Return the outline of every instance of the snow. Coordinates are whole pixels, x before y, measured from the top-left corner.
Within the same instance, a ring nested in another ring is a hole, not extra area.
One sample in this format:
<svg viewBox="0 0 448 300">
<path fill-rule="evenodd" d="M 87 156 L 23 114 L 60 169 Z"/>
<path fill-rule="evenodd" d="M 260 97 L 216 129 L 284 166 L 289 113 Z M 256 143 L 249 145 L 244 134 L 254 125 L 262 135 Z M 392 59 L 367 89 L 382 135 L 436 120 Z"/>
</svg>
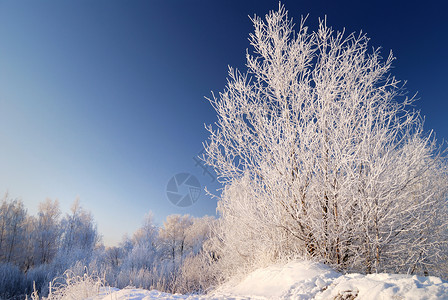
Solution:
<svg viewBox="0 0 448 300">
<path fill-rule="evenodd" d="M 282 265 L 277 265 L 262 269 L 258 269 L 250 274 L 238 284 L 234 286 L 225 286 L 218 290 L 221 295 L 236 296 L 234 295 L 253 297 L 263 297 L 271 299 L 279 298 L 288 299 L 292 298 L 297 299 L 310 299 L 325 287 L 331 283 L 333 279 L 337 278 L 340 274 L 336 272 L 324 265 L 306 261 L 300 261 Z"/>
<path fill-rule="evenodd" d="M 220 299 L 299 299 L 360 299 L 364 300 L 377 299 L 448 299 L 448 282 L 437 277 L 429 276 L 430 277 L 390 274 L 372 274 L 368 275 L 356 274 L 341 274 L 322 264 L 308 261 L 296 261 L 283 265 L 276 265 L 254 271 L 248 275 L 237 284 L 227 283 L 208 295 L 185 295 L 164 293 L 154 290 L 150 291 L 146 290 L 131 288 L 119 290 L 117 289 L 103 290 L 102 294 L 91 300 L 140 300 L 163 299 L 201 299 L 205 300 Z"/>
<path fill-rule="evenodd" d="M 172 294 L 156 291 L 158 290 L 148 290 L 133 288 L 126 288 L 121 290 L 114 288 L 105 288 L 99 295 L 89 300 L 140 300 L 163 299 L 199 299 L 199 296 L 184 295 L 178 294 Z"/>
<path fill-rule="evenodd" d="M 354 291 L 358 294 L 358 298 L 366 300 L 385 299 L 448 299 L 448 282 L 443 281 L 439 278 L 430 276 L 430 277 L 400 275 L 388 274 L 372 274 L 368 275 L 354 274 L 350 274 L 337 278 L 328 289 L 319 294 L 315 299 L 332 299 L 339 294 L 343 294 L 344 291 Z"/>
</svg>

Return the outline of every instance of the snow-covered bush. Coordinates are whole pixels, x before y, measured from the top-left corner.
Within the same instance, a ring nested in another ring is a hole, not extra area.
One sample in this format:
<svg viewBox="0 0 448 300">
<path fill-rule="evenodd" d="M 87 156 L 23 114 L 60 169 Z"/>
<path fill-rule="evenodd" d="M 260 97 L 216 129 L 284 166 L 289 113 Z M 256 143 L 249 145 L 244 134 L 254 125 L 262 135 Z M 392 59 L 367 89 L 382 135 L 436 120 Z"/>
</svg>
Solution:
<svg viewBox="0 0 448 300">
<path fill-rule="evenodd" d="M 173 291 L 175 286 L 176 277 L 172 274 L 172 269 L 163 264 L 154 264 L 151 269 L 144 268 L 136 269 L 138 268 L 129 269 L 125 268 L 120 271 L 117 276 L 117 287 L 122 288 L 129 286 L 140 288 L 149 289 L 156 289 L 160 291 Z"/>
<path fill-rule="evenodd" d="M 180 269 L 180 273 L 178 281 L 178 287 L 177 292 L 184 293 L 199 293 L 201 294 L 206 292 L 217 284 L 216 271 L 214 270 L 215 266 L 212 259 L 208 253 L 204 252 L 200 252 L 200 253 L 186 257 Z"/>
<path fill-rule="evenodd" d="M 300 253 L 300 244 L 294 244 L 280 226 L 275 226 L 276 218 L 264 207 L 265 203 L 253 193 L 249 176 L 244 176 L 241 180 L 225 187 L 220 200 L 217 209 L 221 216 L 213 228 L 215 235 L 207 244 L 207 249 L 216 260 L 212 263 L 221 271 L 218 275 L 219 282 L 231 276 L 242 275 L 252 270 L 256 267 L 263 267 L 282 260 L 295 257 L 295 253 Z M 279 249 L 284 249 L 281 253 Z"/>
<path fill-rule="evenodd" d="M 57 272 L 55 267 L 53 263 L 49 264 L 42 264 L 35 267 L 29 270 L 26 274 L 26 279 L 28 286 L 28 293 L 34 289 L 39 295 L 44 296 L 48 295 L 49 291 L 49 283 L 56 277 L 61 274 Z"/>
<path fill-rule="evenodd" d="M 25 285 L 24 275 L 23 274 L 18 267 L 10 263 L 0 263 L 0 299 L 9 299 L 24 294 L 26 286 Z"/>
<path fill-rule="evenodd" d="M 253 19 L 255 30 L 249 37 L 255 53 L 247 55 L 247 73 L 242 73 L 231 68 L 226 89 L 209 100 L 219 116 L 215 126 L 207 127 L 210 135 L 204 160 L 215 169 L 225 187 L 218 208 L 221 215 L 213 244 L 220 257 L 218 264 L 225 275 L 280 260 L 296 257 L 316 259 L 343 270 L 355 270 L 368 273 L 386 271 L 416 273 L 435 272 L 447 251 L 447 206 L 448 177 L 446 160 L 431 133 L 425 133 L 419 112 L 411 109 L 414 99 L 405 96 L 404 86 L 389 74 L 394 58 L 391 54 L 384 60 L 377 48 L 370 51 L 366 35 L 335 32 L 321 20 L 317 32 L 310 32 L 303 22 L 295 29 L 283 6 L 277 11 L 268 13 L 265 21 L 257 17 Z"/>
<path fill-rule="evenodd" d="M 93 257 L 97 255 L 95 248 L 99 238 L 91 214 L 80 207 L 78 199 L 74 204 L 72 208 L 72 214 L 67 215 L 61 224 L 59 217 L 60 213 L 57 201 L 53 201 L 47 200 L 40 204 L 37 218 L 31 217 L 28 228 L 30 238 L 25 247 L 21 249 L 23 260 L 30 264 L 22 264 L 27 267 L 22 268 L 24 280 L 24 287 L 22 293 L 30 293 L 34 288 L 40 296 L 46 297 L 49 292 L 49 284 L 54 278 L 59 277 L 67 270 L 73 268 L 81 269 L 85 266 L 89 266 Z"/>
<path fill-rule="evenodd" d="M 96 275 L 89 273 L 87 269 L 80 264 L 76 264 L 72 269 L 65 271 L 63 275 L 54 279 L 49 285 L 49 293 L 46 299 L 51 300 L 81 300 L 96 296 L 99 294 L 101 288 L 105 287 L 103 279 Z M 34 300 L 39 298 L 38 293 L 35 288 L 32 298 Z"/>
</svg>

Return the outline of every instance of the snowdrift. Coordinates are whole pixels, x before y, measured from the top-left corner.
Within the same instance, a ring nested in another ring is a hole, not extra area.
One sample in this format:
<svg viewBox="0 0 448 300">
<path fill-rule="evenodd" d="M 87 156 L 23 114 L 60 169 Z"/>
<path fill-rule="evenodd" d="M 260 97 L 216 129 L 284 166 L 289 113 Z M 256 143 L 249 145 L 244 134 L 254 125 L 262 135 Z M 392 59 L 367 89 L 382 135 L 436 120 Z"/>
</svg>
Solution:
<svg viewBox="0 0 448 300">
<path fill-rule="evenodd" d="M 343 275 L 322 264 L 306 261 L 296 261 L 283 265 L 276 265 L 254 271 L 237 284 L 228 283 L 219 288 L 209 295 L 176 295 L 154 291 L 135 289 L 111 290 L 109 295 L 100 295 L 93 300 L 128 300 L 175 299 L 314 299 L 360 299 L 364 300 L 383 299 L 448 299 L 448 282 L 433 276 L 428 277 L 392 274 L 372 274 L 368 275 L 354 274 Z"/>
<path fill-rule="evenodd" d="M 448 299 L 448 282 L 436 277 L 426 277 L 389 274 L 373 274 L 369 275 L 353 274 L 344 275 L 334 271 L 326 265 L 307 261 L 295 261 L 282 266 L 278 265 L 254 271 L 238 284 L 234 286 L 224 286 L 218 290 L 217 298 L 245 297 L 257 299 L 352 299 L 350 296 L 365 300 L 386 299 Z"/>
</svg>

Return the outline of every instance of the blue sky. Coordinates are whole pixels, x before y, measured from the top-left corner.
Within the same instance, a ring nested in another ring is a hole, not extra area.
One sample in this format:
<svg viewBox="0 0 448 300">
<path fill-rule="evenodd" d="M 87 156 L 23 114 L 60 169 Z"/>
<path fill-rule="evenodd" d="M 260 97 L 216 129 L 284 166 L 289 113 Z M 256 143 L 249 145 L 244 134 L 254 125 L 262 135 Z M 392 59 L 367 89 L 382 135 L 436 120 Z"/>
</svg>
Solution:
<svg viewBox="0 0 448 300">
<path fill-rule="evenodd" d="M 47 198 L 58 199 L 65 212 L 78 196 L 82 205 L 93 213 L 106 244 L 116 244 L 125 232 L 131 233 L 140 226 L 145 214 L 152 210 L 159 225 L 171 213 L 187 213 L 198 216 L 215 214 L 216 201 L 203 194 L 196 204 L 187 208 L 178 208 L 169 202 L 165 194 L 166 185 L 172 176 L 180 172 L 193 173 L 203 186 L 217 187 L 208 175 L 203 175 L 192 159 L 202 148 L 202 142 L 208 137 L 203 125 L 212 123 L 217 116 L 204 97 L 224 89 L 228 65 L 243 68 L 248 39 L 252 26 L 248 16 L 265 15 L 269 10 L 278 8 L 278 1 L 59 1 L 0 1 L 0 194 L 8 191 L 12 197 L 22 198 L 31 213 L 35 213 L 39 202 Z M 326 15 L 328 24 L 339 30 L 345 27 L 347 32 L 365 31 L 371 39 L 371 46 L 382 46 L 385 57 L 392 48 L 396 57 L 394 75 L 408 82 L 409 93 L 419 92 L 416 106 L 426 118 L 426 130 L 434 129 L 439 139 L 448 139 L 448 100 L 446 94 L 448 59 L 446 55 L 448 26 L 444 9 L 428 1 L 416 3 L 405 1 L 283 1 L 295 21 L 309 13 L 308 24 L 312 30 L 316 29 L 317 19 Z"/>
</svg>

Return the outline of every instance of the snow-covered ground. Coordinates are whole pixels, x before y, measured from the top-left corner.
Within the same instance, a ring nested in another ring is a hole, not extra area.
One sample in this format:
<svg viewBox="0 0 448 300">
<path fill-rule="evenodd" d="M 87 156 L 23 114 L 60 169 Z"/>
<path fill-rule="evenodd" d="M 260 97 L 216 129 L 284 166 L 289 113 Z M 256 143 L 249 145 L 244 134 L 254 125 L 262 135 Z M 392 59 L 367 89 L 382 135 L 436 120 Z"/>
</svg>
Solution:
<svg viewBox="0 0 448 300">
<path fill-rule="evenodd" d="M 163 299 L 197 299 L 200 297 L 196 296 L 194 297 L 185 295 L 164 293 L 154 290 L 148 291 L 148 290 L 132 288 L 128 288 L 120 290 L 115 288 L 107 288 L 98 296 L 93 298 L 92 300 L 140 300 Z"/>
<path fill-rule="evenodd" d="M 297 261 L 282 265 L 277 265 L 254 271 L 237 284 L 228 283 L 209 295 L 176 295 L 154 291 L 150 291 L 139 289 L 110 289 L 108 295 L 103 294 L 96 297 L 92 300 L 140 300 L 163 299 L 279 299 L 417 299 L 448 299 L 448 282 L 432 276 L 427 277 L 389 274 L 373 274 L 369 275 L 353 274 L 343 275 L 322 264 L 304 261 Z"/>
</svg>

